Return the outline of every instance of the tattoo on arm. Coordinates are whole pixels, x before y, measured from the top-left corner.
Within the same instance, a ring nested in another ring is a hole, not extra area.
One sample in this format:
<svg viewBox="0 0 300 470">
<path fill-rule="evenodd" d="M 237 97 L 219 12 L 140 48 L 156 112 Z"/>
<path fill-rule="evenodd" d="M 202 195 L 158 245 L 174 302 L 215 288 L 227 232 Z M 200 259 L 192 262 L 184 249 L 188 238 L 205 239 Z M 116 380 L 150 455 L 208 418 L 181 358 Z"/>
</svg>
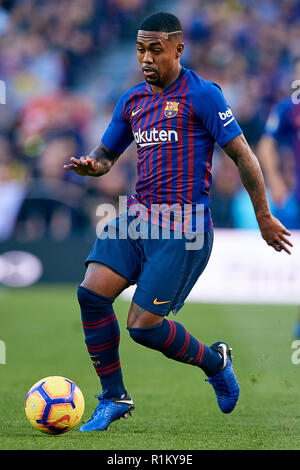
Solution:
<svg viewBox="0 0 300 470">
<path fill-rule="evenodd" d="M 100 176 L 108 172 L 117 160 L 120 155 L 107 149 L 101 142 L 99 146 L 98 146 L 90 152 L 89 156 L 96 159 L 100 165 L 99 175 L 96 176 Z"/>
<path fill-rule="evenodd" d="M 270 215 L 270 210 L 266 193 L 264 180 L 261 168 L 257 158 L 254 154 L 243 135 L 241 135 L 229 142 L 223 149 L 232 160 L 233 160 L 237 167 L 243 184 L 250 196 L 257 218 Z"/>
</svg>

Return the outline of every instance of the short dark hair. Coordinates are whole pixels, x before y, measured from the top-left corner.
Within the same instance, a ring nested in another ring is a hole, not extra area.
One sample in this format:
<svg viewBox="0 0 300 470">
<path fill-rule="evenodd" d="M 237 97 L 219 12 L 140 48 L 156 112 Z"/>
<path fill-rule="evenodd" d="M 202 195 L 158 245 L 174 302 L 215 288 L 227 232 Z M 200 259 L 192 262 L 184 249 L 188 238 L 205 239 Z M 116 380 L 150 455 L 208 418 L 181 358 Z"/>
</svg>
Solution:
<svg viewBox="0 0 300 470">
<path fill-rule="evenodd" d="M 159 12 L 153 14 L 144 20 L 139 27 L 139 30 L 149 31 L 168 32 L 166 33 L 178 32 L 178 31 L 182 32 L 182 26 L 180 21 L 175 15 L 165 12 Z"/>
</svg>

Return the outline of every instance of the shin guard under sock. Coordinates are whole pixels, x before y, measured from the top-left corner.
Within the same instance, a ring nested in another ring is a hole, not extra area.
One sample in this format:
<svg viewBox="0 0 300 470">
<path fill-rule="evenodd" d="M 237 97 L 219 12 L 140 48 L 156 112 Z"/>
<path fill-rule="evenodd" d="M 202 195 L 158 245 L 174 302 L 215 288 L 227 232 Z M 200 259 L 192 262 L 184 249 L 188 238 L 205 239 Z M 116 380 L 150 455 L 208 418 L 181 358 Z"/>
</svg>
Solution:
<svg viewBox="0 0 300 470">
<path fill-rule="evenodd" d="M 78 300 L 80 305 L 82 321 L 86 345 L 96 372 L 100 379 L 103 391 L 107 389 L 106 398 L 119 397 L 126 392 L 124 387 L 119 355 L 120 332 L 118 322 L 112 306 L 114 300 L 96 293 L 80 285 L 78 291 Z"/>
</svg>

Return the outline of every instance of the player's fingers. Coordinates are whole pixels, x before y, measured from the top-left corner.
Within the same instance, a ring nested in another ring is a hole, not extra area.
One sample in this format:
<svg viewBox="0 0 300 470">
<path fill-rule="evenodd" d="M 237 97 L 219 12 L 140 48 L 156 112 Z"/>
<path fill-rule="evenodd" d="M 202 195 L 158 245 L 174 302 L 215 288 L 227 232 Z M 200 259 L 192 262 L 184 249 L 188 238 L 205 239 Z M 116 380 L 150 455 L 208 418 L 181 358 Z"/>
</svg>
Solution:
<svg viewBox="0 0 300 470">
<path fill-rule="evenodd" d="M 89 164 L 86 161 L 86 157 L 80 157 L 80 159 L 79 159 L 75 157 L 71 157 L 70 160 L 75 164 L 79 166 L 86 166 Z"/>
<path fill-rule="evenodd" d="M 290 236 L 291 236 L 291 232 L 290 232 L 285 228 L 284 227 L 283 232 L 284 234 Z"/>
<path fill-rule="evenodd" d="M 86 170 L 90 170 L 93 172 L 90 174 L 94 174 L 95 171 L 98 171 L 99 167 L 99 164 L 95 158 L 91 157 L 86 157 L 85 164 L 89 168 Z"/>
<path fill-rule="evenodd" d="M 71 157 L 70 160 L 77 165 L 80 165 L 81 161 L 80 163 L 80 160 L 75 157 Z"/>
<path fill-rule="evenodd" d="M 97 170 L 98 168 L 98 163 L 95 158 L 91 157 L 87 157 L 86 160 L 86 161 L 88 164 L 92 169 L 93 170 Z"/>
<path fill-rule="evenodd" d="M 98 170 L 99 166 L 99 163 L 94 159 L 91 160 L 91 165 L 93 169 L 94 170 Z"/>
<path fill-rule="evenodd" d="M 89 164 L 87 157 L 80 157 L 80 164 L 86 166 L 90 165 Z"/>
<path fill-rule="evenodd" d="M 291 255 L 291 251 L 284 245 L 281 245 L 283 250 L 290 255 Z"/>
<path fill-rule="evenodd" d="M 69 165 L 64 165 L 64 169 L 68 170 L 72 170 L 78 167 L 76 166 L 78 165 L 72 164 L 67 164 Z"/>
<path fill-rule="evenodd" d="M 85 165 L 89 167 L 89 169 L 92 169 L 93 171 L 94 167 L 94 159 L 89 158 L 85 160 Z"/>
<path fill-rule="evenodd" d="M 275 242 L 270 242 L 272 243 L 267 243 L 277 251 L 281 251 L 282 249 L 281 245 L 279 245 L 279 244 Z"/>
<path fill-rule="evenodd" d="M 283 250 L 289 254 L 291 254 L 290 250 L 283 244 L 285 243 L 280 242 L 276 242 L 271 246 L 274 246 L 276 250 L 277 251 L 281 251 Z"/>
<path fill-rule="evenodd" d="M 291 240 L 289 240 L 285 237 L 282 236 L 281 238 L 283 242 L 287 244 L 292 247 L 293 247 L 293 244 L 289 241 Z"/>
</svg>

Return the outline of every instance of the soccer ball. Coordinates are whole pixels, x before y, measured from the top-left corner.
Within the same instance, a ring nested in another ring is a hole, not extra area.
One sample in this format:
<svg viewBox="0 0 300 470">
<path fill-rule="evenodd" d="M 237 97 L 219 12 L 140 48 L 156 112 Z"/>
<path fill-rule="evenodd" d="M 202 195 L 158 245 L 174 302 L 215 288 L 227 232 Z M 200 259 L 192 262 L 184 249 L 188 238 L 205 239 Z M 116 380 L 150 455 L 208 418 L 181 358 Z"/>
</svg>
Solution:
<svg viewBox="0 0 300 470">
<path fill-rule="evenodd" d="M 27 418 L 34 428 L 44 433 L 51 434 L 61 434 L 70 430 L 79 423 L 83 414 L 85 404 L 83 394 L 77 385 L 72 381 L 66 378 L 58 376 L 51 376 L 40 380 L 31 387 L 27 394 L 25 401 L 25 410 Z"/>
</svg>

